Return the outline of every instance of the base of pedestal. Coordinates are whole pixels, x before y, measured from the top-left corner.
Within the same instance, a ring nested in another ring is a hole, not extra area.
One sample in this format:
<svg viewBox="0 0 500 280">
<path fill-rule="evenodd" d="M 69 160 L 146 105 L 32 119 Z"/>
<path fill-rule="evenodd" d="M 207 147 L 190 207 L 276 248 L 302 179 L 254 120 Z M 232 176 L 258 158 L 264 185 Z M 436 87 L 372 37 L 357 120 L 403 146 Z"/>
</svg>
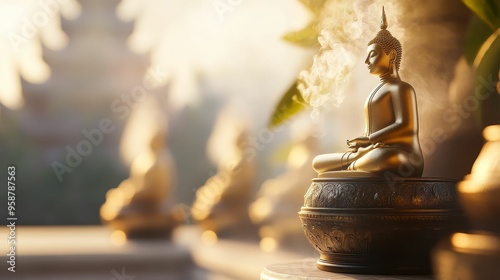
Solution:
<svg viewBox="0 0 500 280">
<path fill-rule="evenodd" d="M 320 255 L 317 265 L 319 269 L 331 272 L 365 274 L 427 274 L 431 273 L 430 256 L 431 250 L 438 240 L 457 229 L 463 220 L 456 191 L 456 181 L 433 178 L 407 178 L 391 181 L 383 177 L 361 178 L 315 178 L 305 197 L 305 202 L 299 214 L 306 237 Z"/>
<path fill-rule="evenodd" d="M 321 270 L 331 272 L 343 273 L 366 274 L 400 275 L 427 275 L 432 273 L 431 266 L 427 258 L 421 258 L 422 262 L 420 265 L 414 262 L 410 264 L 402 264 L 397 261 L 388 261 L 390 260 L 378 261 L 373 259 L 365 261 L 358 259 L 349 263 L 343 264 L 334 260 L 322 260 L 321 258 L 316 261 L 316 266 Z M 342 259 L 346 259 L 344 255 Z"/>
<path fill-rule="evenodd" d="M 388 276 L 386 275 L 359 275 L 335 273 L 319 270 L 316 266 L 315 259 L 305 259 L 292 261 L 269 265 L 262 271 L 260 279 L 263 280 L 325 280 L 383 280 L 431 280 L 433 277 L 426 275 L 415 276 L 397 275 Z"/>
</svg>

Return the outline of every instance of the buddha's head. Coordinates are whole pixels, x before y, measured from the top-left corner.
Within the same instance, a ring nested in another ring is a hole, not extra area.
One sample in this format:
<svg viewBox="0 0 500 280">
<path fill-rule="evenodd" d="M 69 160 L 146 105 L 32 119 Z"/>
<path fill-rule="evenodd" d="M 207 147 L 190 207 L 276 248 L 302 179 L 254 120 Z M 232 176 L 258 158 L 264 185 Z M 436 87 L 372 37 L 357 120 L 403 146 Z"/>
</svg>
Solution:
<svg viewBox="0 0 500 280">
<path fill-rule="evenodd" d="M 391 34 L 387 29 L 387 22 L 384 10 L 383 9 L 381 25 L 381 29 L 373 39 L 368 43 L 367 52 L 367 57 L 365 61 L 368 66 L 370 73 L 377 75 L 379 75 L 393 71 L 399 71 L 402 54 L 402 48 L 400 42 L 394 37 Z"/>
</svg>

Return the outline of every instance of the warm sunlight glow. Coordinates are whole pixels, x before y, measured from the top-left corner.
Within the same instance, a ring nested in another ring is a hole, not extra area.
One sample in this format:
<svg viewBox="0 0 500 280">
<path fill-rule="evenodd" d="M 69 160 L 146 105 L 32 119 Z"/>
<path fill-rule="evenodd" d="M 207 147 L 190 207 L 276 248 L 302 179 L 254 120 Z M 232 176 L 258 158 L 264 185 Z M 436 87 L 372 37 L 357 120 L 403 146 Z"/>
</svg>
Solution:
<svg viewBox="0 0 500 280">
<path fill-rule="evenodd" d="M 451 238 L 451 242 L 452 246 L 458 249 L 475 250 L 481 250 L 490 251 L 500 250 L 500 240 L 498 237 L 481 234 L 476 234 L 454 233 Z"/>
<path fill-rule="evenodd" d="M 109 221 L 116 217 L 117 211 L 115 208 L 109 207 L 102 207 L 100 210 L 100 215 L 104 221 Z"/>
<path fill-rule="evenodd" d="M 249 213 L 252 219 L 257 220 L 260 218 L 258 217 L 266 216 L 270 214 L 273 209 L 273 206 L 272 201 L 265 197 L 260 197 L 262 198 L 259 198 L 253 203 Z"/>
<path fill-rule="evenodd" d="M 307 147 L 303 145 L 301 145 L 293 148 L 290 152 L 288 159 L 287 165 L 291 168 L 297 169 L 304 165 L 306 161 L 310 159 L 309 151 Z"/>
<path fill-rule="evenodd" d="M 261 239 L 260 244 L 260 248 L 265 252 L 272 252 L 276 250 L 278 246 L 278 245 L 277 241 L 273 238 L 269 237 L 265 237 Z"/>
<path fill-rule="evenodd" d="M 76 18 L 80 12 L 80 4 L 75 0 L 50 0 L 46 1 L 28 0 L 19 1 L 9 0 L 0 2 L 0 34 L 0 59 L 3 63 L 0 67 L 0 103 L 12 109 L 20 108 L 23 104 L 20 77 L 31 83 L 43 83 L 50 77 L 50 67 L 43 61 L 42 46 L 55 50 L 59 50 L 65 47 L 67 43 L 67 35 L 61 30 L 60 16 L 62 15 L 68 18 Z"/>
<path fill-rule="evenodd" d="M 142 94 L 141 96 L 133 101 L 139 104 L 132 112 L 125 127 L 120 145 L 120 153 L 124 161 L 129 165 L 131 165 L 138 155 L 149 147 L 149 141 L 157 130 L 158 126 L 166 129 L 168 123 L 166 118 L 159 107 L 157 100 L 153 96 L 145 97 L 147 94 Z M 149 164 L 147 159 L 143 159 L 143 168 L 148 168 Z M 136 163 L 136 169 L 140 167 L 141 163 Z"/>
<path fill-rule="evenodd" d="M 218 239 L 217 235 L 214 231 L 208 230 L 203 232 L 201 238 L 202 238 L 202 242 L 207 245 L 212 245 L 217 243 Z"/>
<path fill-rule="evenodd" d="M 251 1 L 230 1 L 234 6 L 225 11 L 221 11 L 214 7 L 214 1 L 193 0 L 189 1 L 139 0 L 122 0 L 116 10 L 117 17 L 124 21 L 134 21 L 134 31 L 128 39 L 128 45 L 131 50 L 140 54 L 150 54 L 152 68 L 158 68 L 171 74 L 172 79 L 169 85 L 168 104 L 175 109 L 181 109 L 188 106 L 193 107 L 200 104 L 202 94 L 199 83 L 204 83 L 204 88 L 213 87 L 211 93 L 221 95 L 232 95 L 247 99 L 270 98 L 269 94 L 259 88 L 269 85 L 269 78 L 272 70 L 273 81 L 277 82 L 280 78 L 276 73 L 288 73 L 285 84 L 298 73 L 297 64 L 290 61 L 290 57 L 297 57 L 298 52 L 306 52 L 280 39 L 291 30 L 300 28 L 311 17 L 300 3 L 287 0 L 273 1 L 272 5 L 263 0 Z M 254 77 L 261 78 L 266 81 L 258 82 Z"/>
<path fill-rule="evenodd" d="M 111 239 L 113 244 L 118 245 L 118 246 L 123 245 L 127 242 L 127 238 L 125 233 L 123 231 L 119 230 L 114 230 L 111 235 Z"/>
</svg>

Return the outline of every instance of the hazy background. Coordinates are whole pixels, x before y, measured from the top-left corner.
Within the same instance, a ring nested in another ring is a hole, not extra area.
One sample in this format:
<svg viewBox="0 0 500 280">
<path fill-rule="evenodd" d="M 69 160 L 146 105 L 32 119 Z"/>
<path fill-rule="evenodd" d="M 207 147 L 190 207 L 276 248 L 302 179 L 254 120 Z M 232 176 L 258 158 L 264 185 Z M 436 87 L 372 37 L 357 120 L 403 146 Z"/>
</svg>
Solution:
<svg viewBox="0 0 500 280">
<path fill-rule="evenodd" d="M 81 1 L 49 1 L 52 5 L 44 6 L 35 1 L 20 4 L 15 1 L 1 1 L 0 7 L 5 13 L 17 11 L 17 17 L 5 18 L 6 35 L 15 34 L 21 37 L 7 37 L 0 50 L 4 57 L 12 57 L 12 80 L 19 79 L 21 88 L 19 99 L 14 86 L 6 89 L 6 82 L 1 85 L 3 97 L 0 122 L 0 156 L 2 168 L 6 170 L 8 165 L 15 164 L 17 168 L 17 211 L 20 224 L 99 224 L 98 211 L 109 188 L 115 187 L 128 176 L 128 163 L 120 154 L 120 141 L 124 126 L 132 111 L 143 99 L 143 94 L 139 99 L 129 98 L 138 87 L 145 88 L 144 76 L 152 69 L 159 81 L 156 88 L 147 90 L 148 94 L 158 95 L 169 120 L 169 147 L 174 157 L 177 171 L 177 196 L 179 201 L 191 205 L 195 190 L 217 171 L 207 157 L 206 143 L 219 111 L 229 105 L 248 119 L 254 133 L 265 125 L 277 100 L 293 81 L 300 70 L 307 67 L 314 52 L 284 42 L 281 38 L 285 33 L 301 28 L 307 23 L 310 16 L 298 1 L 234 1 L 229 10 L 218 11 L 212 1 L 114 1 L 85 0 Z M 111 133 L 105 134 L 102 141 L 69 172 L 64 172 L 60 182 L 52 165 L 57 162 L 65 165 L 69 150 L 77 150 L 77 145 L 86 138 L 82 130 L 91 131 L 99 128 L 99 122 L 108 117 L 115 128 Z M 260 181 L 278 172 L 267 159 L 278 143 L 274 140 L 265 146 L 258 160 L 262 163 Z M 26 73 L 19 70 L 22 55 L 29 56 L 26 68 L 35 67 L 46 69 L 33 74 L 29 82 Z M 284 139 L 289 135 L 285 130 L 272 137 Z M 54 32 L 61 36 L 48 38 L 42 34 Z M 0 200 L 6 200 L 6 192 L 0 192 Z M 60 41 L 55 47 L 49 44 L 53 40 Z M 3 171 L 1 177 L 5 182 L 6 178 Z M 5 70 L 0 75 L 11 74 Z"/>
<path fill-rule="evenodd" d="M 166 1 L 154 0 L 114 0 L 48 1 L 61 4 L 52 10 L 34 1 L 0 1 L 0 10 L 11 16 L 0 17 L 5 36 L 1 42 L 0 54 L 4 61 L 0 75 L 0 155 L 1 165 L 0 180 L 5 182 L 7 165 L 14 164 L 17 168 L 17 211 L 20 224 L 99 224 L 98 212 L 107 190 L 116 186 L 129 175 L 129 162 L 119 150 L 123 129 L 133 110 L 147 93 L 157 95 L 168 118 L 168 146 L 174 156 L 177 173 L 176 198 L 190 206 L 196 189 L 217 171 L 207 155 L 206 146 L 218 113 L 229 107 L 237 116 L 245 117 L 252 130 L 251 137 L 259 140 L 276 103 L 302 70 L 310 67 L 317 50 L 298 47 L 281 40 L 284 34 L 307 26 L 313 15 L 297 1 L 287 0 L 266 1 L 262 0 L 221 1 L 189 0 Z M 479 129 L 474 129 L 470 139 L 461 136 L 461 127 L 450 131 L 442 117 L 445 110 L 449 108 L 448 87 L 454 76 L 455 67 L 463 51 L 463 39 L 470 14 L 460 1 L 443 0 L 439 1 L 386 1 L 390 30 L 401 39 L 404 51 L 401 76 L 416 88 L 421 118 L 421 139 L 430 139 L 434 142 L 423 145 L 427 163 L 424 175 L 462 178 L 469 171 L 482 143 Z M 316 128 L 321 148 L 324 152 L 342 149 L 346 139 L 354 137 L 363 132 L 363 104 L 367 94 L 377 83 L 377 78 L 369 76 L 364 64 L 364 48 L 352 50 L 357 59 L 352 66 L 352 78 L 346 83 L 342 106 L 321 111 L 312 121 L 308 111 L 300 118 Z M 270 134 L 270 140 L 257 146 L 258 177 L 256 191 L 263 180 L 277 175 L 283 168 L 292 123 Z M 86 138 L 83 132 L 98 129 L 103 118 L 111 120 L 114 130 L 110 133 L 104 133 L 102 143 L 92 146 L 92 151 L 59 180 L 54 168 L 54 163 L 66 164 L 67 154 Z M 367 5 L 368 1 L 354 1 L 364 18 L 359 24 L 378 22 L 380 14 L 375 4 Z M 435 128 L 446 129 L 446 141 L 434 141 Z M 365 38 L 376 35 L 366 33 L 356 45 L 366 45 Z M 1 191 L 0 200 L 6 201 L 6 191 Z M 472 123 L 473 119 L 464 119 L 461 125 Z M 1 210 L 0 219 L 4 219 L 6 212 Z M 129 99 L 132 93 L 142 97 Z M 377 26 L 371 26 L 366 30 L 376 30 Z M 144 95 L 137 91 L 147 88 Z"/>
</svg>

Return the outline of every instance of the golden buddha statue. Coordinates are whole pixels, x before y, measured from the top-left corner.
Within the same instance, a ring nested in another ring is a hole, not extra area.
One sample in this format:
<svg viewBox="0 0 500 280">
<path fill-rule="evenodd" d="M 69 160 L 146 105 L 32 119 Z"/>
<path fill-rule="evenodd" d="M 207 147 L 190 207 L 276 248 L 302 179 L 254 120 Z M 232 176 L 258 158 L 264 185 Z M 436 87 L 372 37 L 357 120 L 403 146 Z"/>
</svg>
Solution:
<svg viewBox="0 0 500 280">
<path fill-rule="evenodd" d="M 250 204 L 249 213 L 252 222 L 259 227 L 260 243 L 261 249 L 265 251 L 273 251 L 279 248 L 294 249 L 302 250 L 307 245 L 306 240 L 300 238 L 303 234 L 303 230 L 301 224 L 297 222 L 296 210 L 302 206 L 304 201 L 304 194 L 307 190 L 310 177 L 315 175 L 315 171 L 310 168 L 310 164 L 313 158 L 317 153 L 317 139 L 314 135 L 314 131 L 307 122 L 308 128 L 304 128 L 302 123 L 292 125 L 292 137 L 293 146 L 288 155 L 286 165 L 286 171 L 277 177 L 264 181 L 254 201 Z"/>
<path fill-rule="evenodd" d="M 318 155 L 313 159 L 313 168 L 319 173 L 317 178 L 313 178 L 311 184 L 304 197 L 304 205 L 298 213 L 305 236 L 320 255 L 315 263 L 320 270 L 342 273 L 371 274 L 427 274 L 431 272 L 429 255 L 432 249 L 441 238 L 448 235 L 464 222 L 456 189 L 457 180 L 442 178 L 420 178 L 423 170 L 423 158 L 418 137 L 418 122 L 416 97 L 413 87 L 400 79 L 398 72 L 402 54 L 401 44 L 387 30 L 387 21 L 383 10 L 381 29 L 372 41 L 368 42 L 366 63 L 371 74 L 380 76 L 380 84 L 370 93 L 365 103 L 366 126 L 364 135 L 347 141 L 349 152 Z"/>
<path fill-rule="evenodd" d="M 246 158 L 244 152 L 248 142 L 248 128 L 245 122 L 227 114 L 228 110 L 222 112 L 219 117 L 209 141 L 209 153 L 219 156 L 215 159 L 218 167 L 217 173 L 206 181 L 196 192 L 196 196 L 191 209 L 192 218 L 200 225 L 204 232 L 202 236 L 211 235 L 224 237 L 245 235 L 249 233 L 253 233 L 254 229 L 247 212 L 248 206 L 253 193 L 255 181 L 255 162 Z"/>
<path fill-rule="evenodd" d="M 347 146 L 350 150 L 343 153 L 333 153 L 319 155 L 313 159 L 313 167 L 319 174 L 331 171 L 361 171 L 362 172 L 348 172 L 349 176 L 376 176 L 388 171 L 406 177 L 418 177 L 422 175 L 423 169 L 423 158 L 418 137 L 418 126 L 417 103 L 414 89 L 411 85 L 401 80 L 398 73 L 402 55 L 402 48 L 400 43 L 387 29 L 387 20 L 383 9 L 382 14 L 381 29 L 375 37 L 368 43 L 367 56 L 365 62 L 368 66 L 369 72 L 380 77 L 380 83 L 367 98 L 364 106 L 366 126 L 363 135 L 347 141 Z M 335 172 L 337 176 L 345 176 L 339 172 Z"/>
<path fill-rule="evenodd" d="M 110 189 L 106 194 L 106 200 L 100 210 L 100 215 L 103 221 L 116 231 L 122 231 L 129 238 L 168 237 L 174 227 L 181 222 L 181 212 L 171 197 L 174 174 L 174 164 L 169 151 L 165 146 L 166 131 L 162 125 L 154 128 L 147 142 L 148 146 L 134 159 L 130 171 L 130 177 L 121 182 L 118 187 Z"/>
</svg>

